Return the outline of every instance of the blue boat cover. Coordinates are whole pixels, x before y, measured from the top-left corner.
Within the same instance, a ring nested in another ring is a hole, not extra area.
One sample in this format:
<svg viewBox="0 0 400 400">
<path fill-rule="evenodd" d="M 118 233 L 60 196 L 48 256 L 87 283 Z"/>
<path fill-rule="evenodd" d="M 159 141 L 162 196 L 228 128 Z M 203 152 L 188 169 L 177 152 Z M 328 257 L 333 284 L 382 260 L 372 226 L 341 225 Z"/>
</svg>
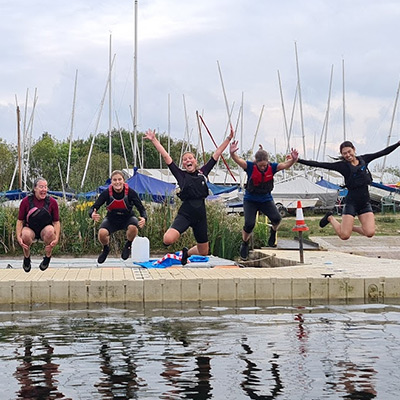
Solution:
<svg viewBox="0 0 400 400">
<path fill-rule="evenodd" d="M 347 195 L 348 190 L 347 189 L 335 184 L 321 178 L 320 180 L 315 183 L 318 184 L 318 185 L 329 189 L 338 190 L 339 194 L 339 196 L 343 197 Z"/>
<path fill-rule="evenodd" d="M 213 195 L 218 195 L 224 193 L 229 193 L 237 189 L 237 185 L 227 186 L 220 185 L 216 185 L 210 182 L 207 182 L 207 184 Z"/>
<path fill-rule="evenodd" d="M 15 189 L 17 190 L 12 190 L 1 192 L 0 193 L 0 198 L 4 198 L 8 200 L 17 200 L 22 199 L 27 196 L 28 192 L 20 190 L 21 189 Z"/>
</svg>

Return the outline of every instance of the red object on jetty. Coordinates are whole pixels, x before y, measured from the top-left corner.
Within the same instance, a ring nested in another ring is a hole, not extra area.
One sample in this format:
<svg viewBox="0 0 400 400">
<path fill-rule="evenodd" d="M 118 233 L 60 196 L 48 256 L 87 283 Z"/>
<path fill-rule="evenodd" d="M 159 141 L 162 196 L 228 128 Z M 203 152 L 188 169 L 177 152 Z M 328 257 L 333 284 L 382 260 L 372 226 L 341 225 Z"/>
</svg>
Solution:
<svg viewBox="0 0 400 400">
<path fill-rule="evenodd" d="M 300 200 L 297 201 L 296 218 L 296 224 L 292 231 L 299 232 L 308 231 L 309 229 L 307 225 L 305 224 L 303 212 L 301 202 Z"/>
</svg>

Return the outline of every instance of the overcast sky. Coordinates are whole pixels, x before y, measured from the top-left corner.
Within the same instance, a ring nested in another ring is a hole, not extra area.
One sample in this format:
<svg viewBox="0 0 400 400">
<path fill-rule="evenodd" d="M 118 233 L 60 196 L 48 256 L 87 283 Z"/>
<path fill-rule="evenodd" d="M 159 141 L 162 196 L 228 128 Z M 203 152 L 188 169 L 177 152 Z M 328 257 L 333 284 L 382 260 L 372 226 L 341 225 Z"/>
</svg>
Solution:
<svg viewBox="0 0 400 400">
<path fill-rule="evenodd" d="M 232 122 L 236 126 L 243 97 L 243 123 L 239 124 L 237 135 L 243 150 L 251 149 L 259 122 L 258 135 L 254 142 L 273 152 L 284 152 L 286 144 L 283 105 L 289 125 L 293 109 L 292 145 L 308 158 L 315 158 L 319 147 L 321 156 L 324 145 L 319 146 L 327 112 L 331 70 L 333 65 L 333 75 L 325 155 L 336 155 L 344 137 L 343 116 L 343 81 L 342 66 L 344 62 L 346 139 L 353 141 L 359 154 L 386 148 L 400 75 L 399 27 L 400 15 L 400 1 L 393 0 L 138 0 L 138 130 L 143 131 L 150 127 L 166 133 L 170 124 L 171 137 L 183 139 L 188 129 L 194 143 L 198 143 L 197 110 L 201 114 L 218 144 L 223 140 L 228 119 L 227 108 L 232 108 Z M 134 0 L 20 0 L 10 1 L 0 0 L 0 55 L 0 137 L 10 143 L 16 143 L 16 97 L 24 120 L 27 89 L 29 95 L 26 120 L 31 116 L 35 90 L 38 98 L 33 123 L 33 138 L 38 139 L 45 130 L 59 140 L 67 140 L 70 132 L 75 75 L 78 70 L 74 131 L 74 138 L 86 138 L 95 131 L 108 76 L 110 41 L 111 34 L 111 52 L 115 57 L 112 79 L 112 126 L 132 129 L 134 41 Z M 106 133 L 109 125 L 109 103 L 106 95 L 98 130 Z M 297 78 L 295 44 L 297 48 L 302 103 L 296 95 Z M 399 139 L 399 117 L 395 116 L 391 144 Z M 400 150 L 391 159 L 391 164 L 400 165 Z M 203 130 L 206 149 L 213 149 L 212 143 Z M 300 103 L 303 111 L 305 146 L 304 150 Z M 220 67 L 225 88 L 227 105 L 223 93 L 218 63 Z M 280 95 L 278 70 L 281 78 L 283 103 Z"/>
</svg>

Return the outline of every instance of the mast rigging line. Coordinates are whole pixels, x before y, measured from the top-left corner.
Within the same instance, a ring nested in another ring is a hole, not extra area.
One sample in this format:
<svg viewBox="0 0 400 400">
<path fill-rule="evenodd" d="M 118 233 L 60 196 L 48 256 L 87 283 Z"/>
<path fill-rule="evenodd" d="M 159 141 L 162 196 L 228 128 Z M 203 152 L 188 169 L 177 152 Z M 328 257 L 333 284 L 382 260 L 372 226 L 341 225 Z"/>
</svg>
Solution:
<svg viewBox="0 0 400 400">
<path fill-rule="evenodd" d="M 218 148 L 218 147 L 212 135 L 204 121 L 201 115 L 199 115 L 199 117 L 206 130 L 210 137 L 212 141 L 216 148 Z M 237 182 L 237 181 L 229 167 L 225 159 L 221 153 L 221 159 L 222 159 L 224 163 L 231 175 L 235 182 Z"/>
</svg>

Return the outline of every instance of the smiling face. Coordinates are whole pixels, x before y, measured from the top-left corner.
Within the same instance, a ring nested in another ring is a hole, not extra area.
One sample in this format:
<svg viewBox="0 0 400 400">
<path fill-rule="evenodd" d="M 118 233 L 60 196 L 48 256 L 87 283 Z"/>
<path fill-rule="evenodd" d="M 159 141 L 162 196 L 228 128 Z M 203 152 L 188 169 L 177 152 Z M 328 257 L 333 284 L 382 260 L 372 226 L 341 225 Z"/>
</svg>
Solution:
<svg viewBox="0 0 400 400">
<path fill-rule="evenodd" d="M 124 178 L 121 174 L 117 173 L 116 173 L 112 175 L 111 180 L 111 184 L 116 193 L 122 192 L 122 191 L 124 188 L 124 182 L 125 184 Z"/>
<path fill-rule="evenodd" d="M 349 162 L 352 163 L 356 163 L 357 161 L 357 159 L 355 153 L 355 148 L 351 147 L 343 147 L 341 150 L 341 154 L 344 160 Z"/>
<path fill-rule="evenodd" d="M 182 165 L 185 170 L 190 173 L 194 172 L 196 169 L 197 165 L 197 161 L 193 154 L 194 153 L 188 152 L 184 154 L 182 158 Z"/>
<path fill-rule="evenodd" d="M 36 185 L 33 189 L 35 195 L 37 199 L 42 200 L 46 198 L 48 189 L 47 182 L 46 180 L 40 180 L 36 182 Z"/>
</svg>

